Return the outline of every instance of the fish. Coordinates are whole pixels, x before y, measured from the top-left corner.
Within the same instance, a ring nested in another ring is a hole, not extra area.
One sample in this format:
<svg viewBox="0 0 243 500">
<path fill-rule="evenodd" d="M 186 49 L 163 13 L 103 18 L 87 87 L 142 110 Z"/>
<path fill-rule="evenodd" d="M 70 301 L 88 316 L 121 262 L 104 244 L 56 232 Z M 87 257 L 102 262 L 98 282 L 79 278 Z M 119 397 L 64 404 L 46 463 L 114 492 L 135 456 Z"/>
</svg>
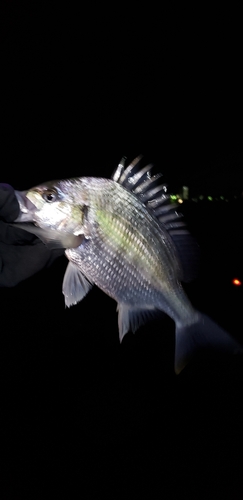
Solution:
<svg viewBox="0 0 243 500">
<path fill-rule="evenodd" d="M 20 214 L 14 223 L 39 237 L 50 248 L 64 248 L 68 263 L 64 276 L 62 288 L 66 307 L 79 303 L 95 285 L 117 302 L 119 339 L 122 340 L 128 331 L 134 332 L 152 317 L 160 312 L 169 316 L 175 322 L 175 346 L 174 369 L 176 374 L 180 373 L 199 350 L 207 348 L 234 353 L 241 352 L 242 348 L 236 340 L 206 315 L 194 308 L 184 289 L 183 284 L 194 280 L 198 257 L 198 245 L 189 231 L 176 203 L 172 203 L 166 184 L 161 182 L 161 174 L 151 174 L 152 164 L 143 165 L 143 158 L 140 154 L 126 167 L 126 157 L 121 160 L 110 179 L 101 177 L 78 177 L 47 182 L 22 192 L 15 191 L 20 207 Z"/>
</svg>

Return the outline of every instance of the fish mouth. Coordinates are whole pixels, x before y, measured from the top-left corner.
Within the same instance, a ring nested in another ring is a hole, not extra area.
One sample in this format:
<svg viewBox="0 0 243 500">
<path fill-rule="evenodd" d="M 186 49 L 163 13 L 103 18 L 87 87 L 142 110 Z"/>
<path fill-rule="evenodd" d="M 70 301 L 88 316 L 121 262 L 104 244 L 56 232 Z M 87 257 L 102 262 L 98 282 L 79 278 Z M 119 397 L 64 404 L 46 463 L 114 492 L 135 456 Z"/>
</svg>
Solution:
<svg viewBox="0 0 243 500">
<path fill-rule="evenodd" d="M 28 191 L 19 191 L 15 190 L 15 195 L 19 204 L 20 212 L 18 216 L 15 220 L 15 222 L 22 222 L 33 221 L 33 213 L 36 209 L 36 207 L 29 199 L 26 195 L 27 195 Z"/>
</svg>

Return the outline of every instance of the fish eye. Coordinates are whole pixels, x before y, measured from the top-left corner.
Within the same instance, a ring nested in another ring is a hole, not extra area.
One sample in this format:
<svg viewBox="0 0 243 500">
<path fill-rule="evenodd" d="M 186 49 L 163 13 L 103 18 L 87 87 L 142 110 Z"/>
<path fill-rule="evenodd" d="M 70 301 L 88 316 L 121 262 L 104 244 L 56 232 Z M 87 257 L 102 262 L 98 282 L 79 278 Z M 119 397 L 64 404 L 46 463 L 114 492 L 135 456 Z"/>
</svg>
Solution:
<svg viewBox="0 0 243 500">
<path fill-rule="evenodd" d="M 56 190 L 54 189 L 47 189 L 42 195 L 43 198 L 46 202 L 51 203 L 55 201 L 57 199 L 58 195 Z"/>
</svg>

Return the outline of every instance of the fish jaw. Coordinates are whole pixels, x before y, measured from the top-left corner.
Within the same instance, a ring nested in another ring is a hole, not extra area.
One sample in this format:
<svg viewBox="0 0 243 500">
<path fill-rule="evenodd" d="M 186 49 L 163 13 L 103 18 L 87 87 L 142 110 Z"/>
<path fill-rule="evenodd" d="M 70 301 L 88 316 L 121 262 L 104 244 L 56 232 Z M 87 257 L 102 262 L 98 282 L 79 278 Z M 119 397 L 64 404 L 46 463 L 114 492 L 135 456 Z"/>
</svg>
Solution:
<svg viewBox="0 0 243 500">
<path fill-rule="evenodd" d="M 19 191 L 15 190 L 15 195 L 19 204 L 20 211 L 18 216 L 15 220 L 15 222 L 29 222 L 33 221 L 33 216 L 36 210 L 36 207 L 34 203 L 27 197 L 28 191 Z"/>
</svg>

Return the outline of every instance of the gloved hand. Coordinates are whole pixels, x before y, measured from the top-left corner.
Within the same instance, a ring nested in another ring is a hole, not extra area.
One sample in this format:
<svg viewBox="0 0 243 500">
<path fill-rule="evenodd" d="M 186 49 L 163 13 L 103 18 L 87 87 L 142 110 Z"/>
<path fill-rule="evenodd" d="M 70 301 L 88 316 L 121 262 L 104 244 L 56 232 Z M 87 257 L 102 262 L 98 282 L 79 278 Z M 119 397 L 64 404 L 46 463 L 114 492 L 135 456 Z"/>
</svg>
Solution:
<svg viewBox="0 0 243 500">
<path fill-rule="evenodd" d="M 39 238 L 23 230 L 8 224 L 15 221 L 19 214 L 19 204 L 15 195 L 14 189 L 9 185 L 0 183 L 0 287 L 12 287 L 36 273 L 42 269 L 50 265 L 59 256 L 64 254 L 64 250 L 60 249 L 51 250 L 46 247 Z"/>
</svg>

